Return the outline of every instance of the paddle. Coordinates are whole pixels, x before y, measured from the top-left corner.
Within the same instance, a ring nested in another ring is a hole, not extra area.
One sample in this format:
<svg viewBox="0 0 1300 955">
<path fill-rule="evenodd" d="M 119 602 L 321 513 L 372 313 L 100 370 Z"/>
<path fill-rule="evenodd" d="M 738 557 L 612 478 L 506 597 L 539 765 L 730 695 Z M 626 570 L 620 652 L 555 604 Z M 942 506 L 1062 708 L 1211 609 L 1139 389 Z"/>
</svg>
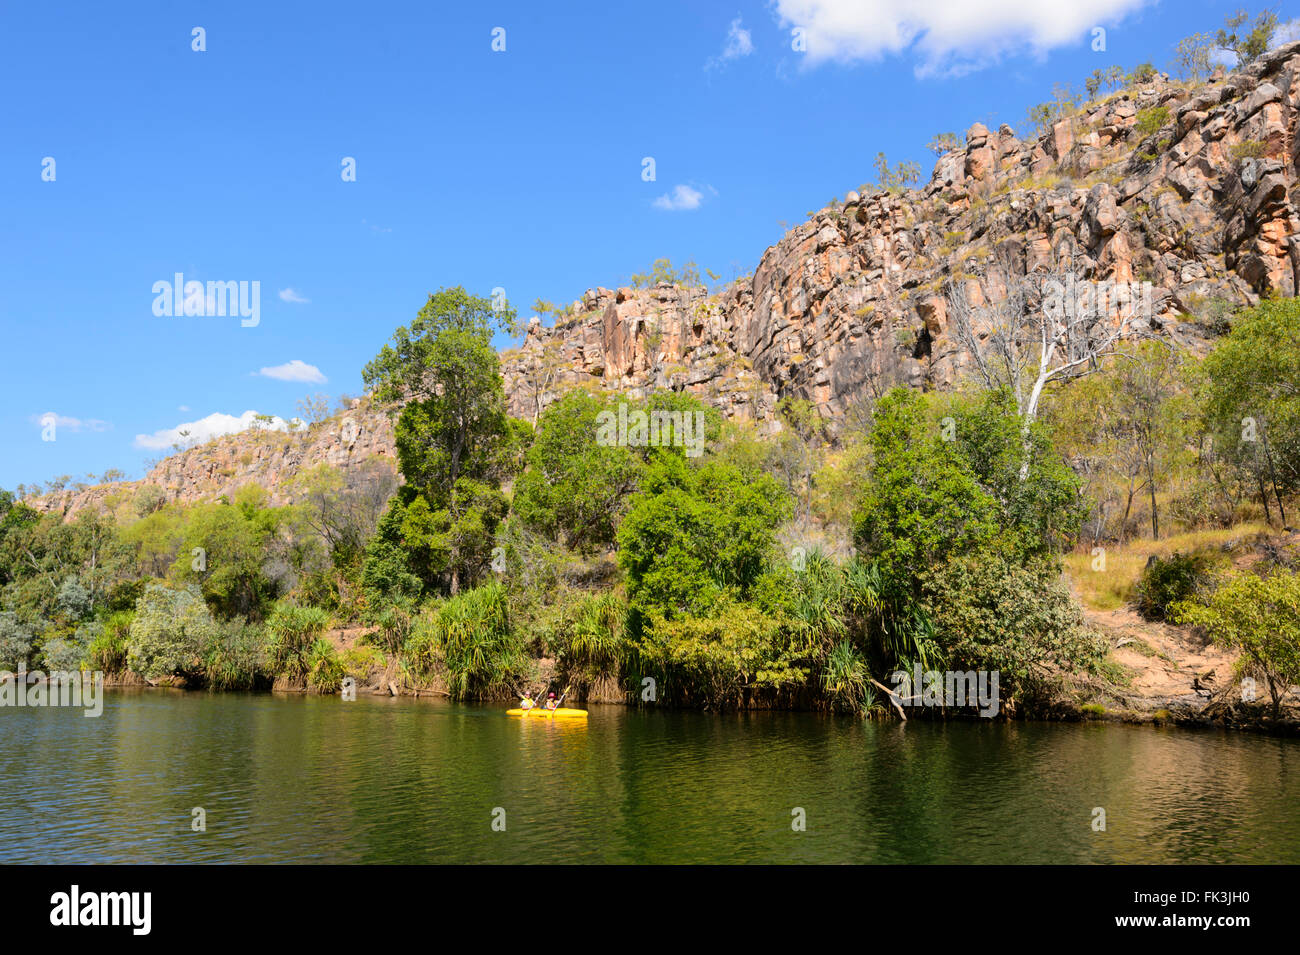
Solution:
<svg viewBox="0 0 1300 955">
<path fill-rule="evenodd" d="M 565 689 L 565 690 L 556 704 L 554 708 L 551 709 L 549 718 L 553 719 L 556 711 L 559 709 L 564 699 L 571 688 L 571 685 Z"/>
</svg>

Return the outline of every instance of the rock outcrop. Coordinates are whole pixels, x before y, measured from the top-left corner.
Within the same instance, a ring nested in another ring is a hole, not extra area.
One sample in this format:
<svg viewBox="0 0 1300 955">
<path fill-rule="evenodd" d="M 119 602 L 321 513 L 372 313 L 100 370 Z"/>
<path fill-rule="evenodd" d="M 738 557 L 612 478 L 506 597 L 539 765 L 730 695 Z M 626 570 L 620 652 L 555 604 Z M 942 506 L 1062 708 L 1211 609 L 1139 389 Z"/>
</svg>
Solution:
<svg viewBox="0 0 1300 955">
<path fill-rule="evenodd" d="M 551 328 L 533 320 L 521 346 L 501 354 L 510 413 L 531 420 L 565 391 L 578 385 L 635 397 L 666 388 L 693 392 L 731 416 L 775 427 L 777 401 L 789 395 L 810 400 L 834 422 L 861 398 L 900 382 L 932 390 L 952 386 L 969 360 L 951 326 L 946 292 L 958 281 L 971 301 L 997 302 L 1017 277 L 1067 268 L 1079 280 L 1150 283 L 1150 313 L 1139 317 L 1134 332 L 1162 334 L 1194 348 L 1206 346 L 1218 329 L 1208 317 L 1274 295 L 1293 296 L 1300 282 L 1300 219 L 1296 206 L 1297 109 L 1300 104 L 1300 42 L 1270 52 L 1246 69 L 1199 85 L 1180 86 L 1159 73 L 1148 83 L 1092 102 L 1024 141 L 1005 125 L 993 132 L 978 122 L 967 131 L 964 145 L 939 157 L 928 182 L 920 189 L 857 194 L 822 210 L 766 250 L 753 274 L 717 293 L 665 284 L 649 288 L 591 289 Z M 302 436 L 241 434 L 163 460 L 144 480 L 177 501 L 222 495 L 252 480 L 266 487 L 276 503 L 292 498 L 287 478 L 320 462 L 349 468 L 374 457 L 393 458 L 391 421 L 381 411 L 359 408 Z M 46 496 L 40 503 L 71 515 L 121 488 L 120 484 Z"/>
<path fill-rule="evenodd" d="M 969 294 L 993 302 L 1006 295 L 1005 278 L 988 267 L 994 260 L 1020 276 L 1067 267 L 1079 280 L 1151 283 L 1152 310 L 1133 330 L 1165 334 L 1194 346 L 1212 332 L 1197 318 L 1217 299 L 1234 308 L 1268 295 L 1294 296 L 1300 277 L 1299 220 L 1295 203 L 1297 106 L 1300 102 L 1300 43 L 1270 52 L 1246 70 L 1207 83 L 1183 88 L 1159 74 L 1143 86 L 1111 95 L 1051 124 L 1034 140 L 1021 140 L 1005 124 L 994 133 L 978 122 L 966 132 L 965 146 L 940 157 L 927 184 L 919 190 L 848 195 L 844 203 L 823 209 L 766 251 L 753 275 L 712 296 L 701 288 L 593 289 L 553 329 L 532 323 L 522 347 L 502 355 L 512 413 L 528 417 L 578 383 L 638 395 L 660 388 L 689 389 L 730 415 L 771 422 L 777 400 L 788 395 L 812 400 L 828 417 L 836 418 L 867 388 L 901 382 L 934 389 L 952 385 L 966 359 L 948 325 L 944 292 L 955 280 L 975 284 Z"/>
<path fill-rule="evenodd" d="M 62 511 L 68 520 L 86 508 L 106 509 L 119 500 L 132 497 L 142 488 L 149 485 L 162 491 L 160 501 L 190 503 L 232 495 L 241 487 L 252 482 L 266 489 L 270 505 L 294 503 L 300 492 L 291 479 L 317 465 L 328 464 L 347 472 L 361 467 L 384 466 L 397 470 L 392 421 L 388 414 L 358 400 L 351 409 L 300 432 L 251 431 L 222 437 L 163 459 L 140 481 L 109 483 L 51 493 L 27 502 L 41 509 Z"/>
</svg>

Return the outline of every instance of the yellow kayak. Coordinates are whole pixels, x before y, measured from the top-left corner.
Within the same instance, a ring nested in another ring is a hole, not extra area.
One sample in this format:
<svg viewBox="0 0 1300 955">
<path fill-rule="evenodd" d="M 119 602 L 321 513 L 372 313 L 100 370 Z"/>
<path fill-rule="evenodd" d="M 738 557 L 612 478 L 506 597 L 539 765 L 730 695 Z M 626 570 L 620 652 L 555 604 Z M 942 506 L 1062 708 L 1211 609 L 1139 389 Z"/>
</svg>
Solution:
<svg viewBox="0 0 1300 955">
<path fill-rule="evenodd" d="M 543 706 L 538 706 L 526 710 L 519 708 L 508 709 L 505 713 L 509 716 L 518 717 L 527 716 L 544 719 L 552 718 L 561 719 L 586 719 L 589 713 L 583 709 L 565 708 L 561 707 L 550 711 Z"/>
</svg>

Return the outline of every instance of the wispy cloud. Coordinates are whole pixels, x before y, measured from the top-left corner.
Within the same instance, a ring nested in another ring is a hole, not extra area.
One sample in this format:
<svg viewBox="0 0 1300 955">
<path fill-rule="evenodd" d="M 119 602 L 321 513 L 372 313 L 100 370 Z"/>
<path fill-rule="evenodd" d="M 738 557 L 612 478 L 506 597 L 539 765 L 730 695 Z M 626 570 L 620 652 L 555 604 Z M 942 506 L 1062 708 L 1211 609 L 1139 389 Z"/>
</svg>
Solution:
<svg viewBox="0 0 1300 955">
<path fill-rule="evenodd" d="M 328 380 L 318 367 L 304 362 L 298 359 L 294 359 L 282 365 L 262 368 L 256 373 L 261 376 L 283 381 L 310 383 L 324 383 Z"/>
<path fill-rule="evenodd" d="M 1270 45 L 1272 49 L 1300 39 L 1300 18 L 1294 18 L 1280 24 L 1275 32 Z"/>
<path fill-rule="evenodd" d="M 104 432 L 112 429 L 112 424 L 98 419 L 81 419 L 50 411 L 44 413 L 31 415 L 29 420 L 36 426 L 43 428 L 53 423 L 57 429 L 76 433 L 84 431 L 91 432 Z"/>
<path fill-rule="evenodd" d="M 910 0 L 773 0 L 775 16 L 782 27 L 803 30 L 806 62 L 810 67 L 827 62 L 849 63 L 912 51 L 920 58 L 914 70 L 918 76 L 940 75 L 957 76 L 997 63 L 1004 55 L 1027 52 L 1037 56 L 1088 38 L 1093 27 L 1116 22 L 1146 5 L 1152 0 L 1076 0 L 1064 5 L 1032 0 L 952 0 L 921 3 Z"/>
<path fill-rule="evenodd" d="M 710 58 L 705 65 L 706 70 L 714 69 L 722 66 L 731 61 L 748 56 L 755 51 L 750 31 L 744 28 L 742 24 L 742 18 L 736 17 L 730 24 L 723 51 L 718 56 Z"/>
<path fill-rule="evenodd" d="M 169 450 L 175 445 L 200 444 L 214 437 L 242 432 L 251 428 L 259 415 L 256 411 L 250 410 L 237 417 L 221 413 L 214 413 L 196 421 L 182 423 L 172 428 L 158 430 L 151 434 L 136 434 L 134 441 L 134 447 L 147 450 Z M 272 416 L 271 422 L 258 425 L 266 430 L 285 431 L 297 430 L 302 423 Z"/>
<path fill-rule="evenodd" d="M 306 304 L 310 303 L 310 299 L 304 297 L 291 287 L 279 291 L 279 298 L 284 302 L 296 304 Z"/>
<path fill-rule="evenodd" d="M 699 208 L 703 200 L 703 193 L 688 185 L 680 184 L 673 187 L 672 191 L 653 200 L 653 207 L 667 211 L 674 211 L 693 210 Z"/>
</svg>

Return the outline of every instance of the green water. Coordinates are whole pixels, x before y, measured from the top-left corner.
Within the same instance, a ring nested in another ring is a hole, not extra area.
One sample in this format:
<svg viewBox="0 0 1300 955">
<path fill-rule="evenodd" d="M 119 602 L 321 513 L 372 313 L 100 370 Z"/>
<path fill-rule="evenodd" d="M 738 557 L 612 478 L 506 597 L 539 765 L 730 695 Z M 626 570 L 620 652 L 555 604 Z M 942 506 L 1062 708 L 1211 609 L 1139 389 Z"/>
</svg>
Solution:
<svg viewBox="0 0 1300 955">
<path fill-rule="evenodd" d="M 506 718 L 499 708 L 407 699 L 362 699 L 110 690 L 102 717 L 88 720 L 77 710 L 0 709 L 0 862 L 213 862 L 456 863 L 618 862 L 1133 863 L 1300 862 L 1300 743 L 1251 735 L 1098 724 L 877 724 L 811 714 L 773 713 L 723 715 L 631 711 L 621 707 L 595 707 L 586 725 Z M 192 807 L 206 810 L 206 832 L 191 831 Z M 1092 830 L 1093 807 L 1106 809 L 1106 832 Z M 792 830 L 795 808 L 805 811 L 806 831 Z M 505 831 L 492 831 L 497 808 L 504 810 Z"/>
</svg>

